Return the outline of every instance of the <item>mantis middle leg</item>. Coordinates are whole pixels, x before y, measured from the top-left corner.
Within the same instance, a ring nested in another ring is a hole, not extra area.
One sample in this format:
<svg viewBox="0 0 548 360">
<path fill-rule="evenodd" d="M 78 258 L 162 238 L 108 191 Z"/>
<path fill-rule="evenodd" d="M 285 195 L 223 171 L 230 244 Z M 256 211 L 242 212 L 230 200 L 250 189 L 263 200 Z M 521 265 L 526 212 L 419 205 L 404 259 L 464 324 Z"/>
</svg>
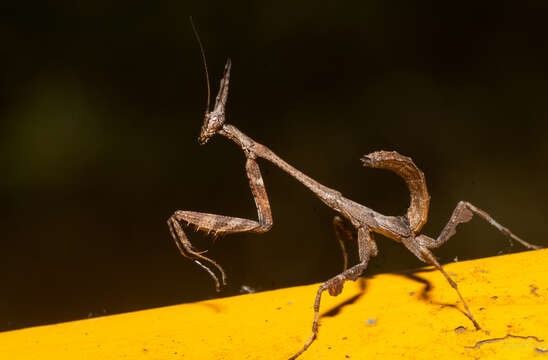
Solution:
<svg viewBox="0 0 548 360">
<path fill-rule="evenodd" d="M 343 257 L 343 271 L 347 270 L 348 266 L 348 256 L 344 240 L 347 239 L 353 240 L 355 237 L 355 233 L 354 235 L 355 230 L 346 223 L 341 217 L 337 215 L 333 219 L 333 223 L 336 236 L 342 251 Z"/>
<path fill-rule="evenodd" d="M 340 274 L 330 279 L 320 286 L 315 299 L 314 308 L 314 318 L 312 328 L 312 333 L 301 350 L 290 358 L 289 360 L 294 360 L 310 347 L 310 346 L 317 337 L 319 320 L 319 313 L 321 297 L 324 291 L 328 291 L 329 295 L 336 296 L 341 293 L 345 282 L 350 280 L 354 281 L 366 270 L 370 257 L 374 254 L 376 247 L 370 231 L 368 228 L 359 228 L 357 237 L 358 239 L 358 243 L 360 263 L 344 271 Z"/>
</svg>

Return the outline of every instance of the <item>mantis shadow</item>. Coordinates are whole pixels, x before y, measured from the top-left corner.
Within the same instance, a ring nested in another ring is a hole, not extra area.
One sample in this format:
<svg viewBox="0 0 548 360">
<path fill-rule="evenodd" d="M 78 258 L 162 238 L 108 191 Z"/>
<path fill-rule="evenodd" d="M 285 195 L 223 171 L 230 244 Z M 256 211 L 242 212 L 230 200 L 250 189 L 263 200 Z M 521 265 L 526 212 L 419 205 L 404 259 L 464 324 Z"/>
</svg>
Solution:
<svg viewBox="0 0 548 360">
<path fill-rule="evenodd" d="M 450 307 L 457 310 L 471 320 L 467 312 L 461 309 L 455 304 L 439 302 L 433 300 L 430 294 L 433 287 L 431 282 L 423 277 L 422 277 L 417 274 L 435 271 L 438 269 L 433 268 L 429 269 L 420 268 L 414 269 L 400 271 L 392 274 L 404 277 L 424 285 L 419 294 L 418 295 L 418 299 L 433 305 L 438 305 L 444 307 Z M 345 307 L 355 303 L 366 293 L 366 285 L 367 279 L 374 277 L 375 275 L 370 276 L 362 277 L 358 279 L 360 288 L 360 292 L 348 299 L 329 309 L 319 316 L 320 318 L 327 317 L 333 317 L 339 314 L 342 310 Z"/>
<path fill-rule="evenodd" d="M 456 309 L 472 321 L 472 319 L 467 312 L 461 309 L 455 304 L 445 303 L 432 300 L 430 293 L 432 286 L 430 282 L 426 279 L 416 274 L 420 273 L 424 273 L 438 270 L 434 268 L 426 269 L 416 269 L 404 270 L 395 274 L 400 275 L 408 279 L 424 284 L 424 286 L 419 295 L 419 299 L 426 302 L 430 304 L 439 305 L 443 307 L 450 307 Z"/>
<path fill-rule="evenodd" d="M 319 318 L 328 317 L 333 317 L 339 314 L 344 307 L 350 305 L 354 303 L 358 300 L 365 294 L 366 290 L 366 279 L 374 276 L 363 277 L 360 277 L 357 281 L 359 282 L 360 292 L 357 294 L 335 306 L 323 313 Z"/>
</svg>

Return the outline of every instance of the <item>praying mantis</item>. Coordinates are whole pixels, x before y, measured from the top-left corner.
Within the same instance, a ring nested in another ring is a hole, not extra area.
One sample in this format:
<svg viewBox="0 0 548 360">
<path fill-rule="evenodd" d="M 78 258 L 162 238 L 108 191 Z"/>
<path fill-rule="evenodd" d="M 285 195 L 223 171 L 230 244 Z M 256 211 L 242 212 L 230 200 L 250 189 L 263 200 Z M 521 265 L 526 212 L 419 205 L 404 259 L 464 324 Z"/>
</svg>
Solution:
<svg viewBox="0 0 548 360">
<path fill-rule="evenodd" d="M 208 273 L 215 283 L 217 291 L 227 283 L 225 271 L 218 263 L 204 255 L 205 251 L 195 249 L 184 231 L 184 227 L 191 227 L 215 236 L 237 233 L 264 233 L 271 229 L 273 221 L 269 200 L 257 160 L 262 159 L 269 161 L 304 185 L 325 204 L 339 214 L 333 218 L 335 233 L 342 249 L 344 260 L 344 271 L 328 280 L 319 287 L 315 298 L 312 331 L 302 348 L 289 359 L 295 359 L 308 349 L 317 337 L 320 303 L 323 292 L 327 291 L 332 297 L 340 294 L 346 281 L 354 281 L 365 271 L 371 258 L 377 256 L 378 251 L 374 234 L 380 234 L 401 244 L 424 263 L 431 265 L 440 271 L 457 293 L 469 318 L 476 329 L 480 328 L 458 288 L 457 284 L 445 271 L 431 251 L 441 246 L 455 234 L 457 225 L 470 221 L 475 214 L 481 217 L 508 237 L 518 242 L 528 249 L 538 249 L 542 247 L 526 242 L 498 223 L 486 212 L 466 201 L 459 201 L 449 220 L 436 239 L 419 233 L 427 220 L 430 200 L 424 175 L 410 158 L 393 151 L 378 151 L 362 156 L 361 161 L 363 166 L 384 169 L 394 172 L 406 182 L 410 195 L 410 204 L 405 215 L 399 216 L 386 216 L 345 197 L 339 192 L 319 183 L 290 165 L 267 147 L 257 142 L 232 125 L 227 123 L 225 110 L 229 88 L 231 64 L 230 58 L 226 64 L 214 106 L 210 111 L 209 80 L 206 66 L 206 77 L 208 85 L 208 102 L 198 141 L 203 146 L 215 135 L 226 137 L 240 147 L 246 157 L 245 169 L 259 218 L 254 220 L 178 209 L 167 221 L 170 232 L 181 254 L 190 259 Z M 344 239 L 357 240 L 359 263 L 348 268 L 348 259 L 344 244 Z M 204 50 L 200 44 L 205 65 Z"/>
</svg>

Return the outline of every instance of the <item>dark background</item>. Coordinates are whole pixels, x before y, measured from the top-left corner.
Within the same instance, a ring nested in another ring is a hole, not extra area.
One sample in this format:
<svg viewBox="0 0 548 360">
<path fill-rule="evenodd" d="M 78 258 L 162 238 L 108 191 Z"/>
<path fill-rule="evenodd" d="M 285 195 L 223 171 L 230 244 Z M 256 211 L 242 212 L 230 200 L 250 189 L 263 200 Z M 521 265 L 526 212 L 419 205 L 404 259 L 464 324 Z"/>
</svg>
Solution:
<svg viewBox="0 0 548 360">
<path fill-rule="evenodd" d="M 548 211 L 547 168 L 547 6 L 545 1 L 447 2 L 366 1 L 353 3 L 339 2 L 295 1 L 248 4 L 231 1 L 189 7 L 181 2 L 96 1 L 50 5 L 2 5 L 0 31 L 1 96 L 0 101 L 0 194 L 1 262 L 0 331 L 15 328 L 238 294 L 241 284 L 264 290 L 323 281 L 341 271 L 342 260 L 330 221 L 335 214 L 298 183 L 267 162 L 261 163 L 275 221 L 272 231 L 262 235 L 233 235 L 213 242 L 192 232 L 190 238 L 227 269 L 230 285 L 218 296 L 209 275 L 179 255 L 164 223 L 175 209 L 195 210 L 256 219 L 256 213 L 244 173 L 244 157 L 237 146 L 218 136 L 203 148 L 196 141 L 202 121 L 206 98 L 203 65 L 187 16 L 193 15 L 205 46 L 214 94 L 227 56 L 234 61 L 227 120 L 258 141 L 265 144 L 298 169 L 355 200 L 385 214 L 403 215 L 409 200 L 404 182 L 389 172 L 361 167 L 359 156 L 378 149 L 395 150 L 412 157 L 425 174 L 432 198 L 430 220 L 423 232 L 436 237 L 459 200 L 470 200 L 529 242 L 547 245 L 545 221 Z M 437 252 L 442 263 L 512 252 L 506 239 L 486 223 L 476 218 Z M 400 245 L 377 235 L 381 254 L 371 262 L 368 274 L 421 266 L 418 260 Z"/>
</svg>

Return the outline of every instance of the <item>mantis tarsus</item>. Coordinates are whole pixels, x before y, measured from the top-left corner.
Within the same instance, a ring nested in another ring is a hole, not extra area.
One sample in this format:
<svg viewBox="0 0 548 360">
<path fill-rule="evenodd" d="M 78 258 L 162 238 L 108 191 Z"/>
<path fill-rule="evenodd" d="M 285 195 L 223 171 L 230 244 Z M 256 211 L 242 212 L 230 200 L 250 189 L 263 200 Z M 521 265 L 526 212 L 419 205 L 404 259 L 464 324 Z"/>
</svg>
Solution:
<svg viewBox="0 0 548 360">
<path fill-rule="evenodd" d="M 370 257 L 376 256 L 378 252 L 373 233 L 377 233 L 401 243 L 418 258 L 425 263 L 432 265 L 440 271 L 457 293 L 469 317 L 476 329 L 480 329 L 456 284 L 444 270 L 430 250 L 439 247 L 455 234 L 457 225 L 468 221 L 477 214 L 510 238 L 530 249 L 542 248 L 526 242 L 498 223 L 484 211 L 467 202 L 462 201 L 458 203 L 446 225 L 436 239 L 420 234 L 421 229 L 427 220 L 430 198 L 423 173 L 413 162 L 411 158 L 400 155 L 396 152 L 377 151 L 361 157 L 363 166 L 390 170 L 400 176 L 407 184 L 411 199 L 407 213 L 402 216 L 386 216 L 344 197 L 341 193 L 317 182 L 290 165 L 265 146 L 255 141 L 230 124 L 225 123 L 225 109 L 228 93 L 231 65 L 230 58 L 226 64 L 220 87 L 213 110 L 209 111 L 209 99 L 204 121 L 198 140 L 201 145 L 205 144 L 216 134 L 226 137 L 238 145 L 244 153 L 246 158 L 245 168 L 258 213 L 258 221 L 240 218 L 182 210 L 177 211 L 168 219 L 168 226 L 178 248 L 182 255 L 192 260 L 209 274 L 215 282 L 217 292 L 226 282 L 226 275 L 222 267 L 213 260 L 203 255 L 205 251 L 198 251 L 192 246 L 183 229 L 183 225 L 193 226 L 198 230 L 219 235 L 243 232 L 262 233 L 270 230 L 273 223 L 269 201 L 257 159 L 261 158 L 269 161 L 296 179 L 313 192 L 321 201 L 341 215 L 334 218 L 335 233 L 341 245 L 344 258 L 344 271 L 330 279 L 319 287 L 314 304 L 314 318 L 312 326 L 312 333 L 300 351 L 289 359 L 295 359 L 309 347 L 317 336 L 320 302 L 322 293 L 327 290 L 332 297 L 341 293 L 345 281 L 357 279 L 367 267 Z M 359 263 L 349 268 L 343 238 L 357 239 L 359 254 Z"/>
</svg>

